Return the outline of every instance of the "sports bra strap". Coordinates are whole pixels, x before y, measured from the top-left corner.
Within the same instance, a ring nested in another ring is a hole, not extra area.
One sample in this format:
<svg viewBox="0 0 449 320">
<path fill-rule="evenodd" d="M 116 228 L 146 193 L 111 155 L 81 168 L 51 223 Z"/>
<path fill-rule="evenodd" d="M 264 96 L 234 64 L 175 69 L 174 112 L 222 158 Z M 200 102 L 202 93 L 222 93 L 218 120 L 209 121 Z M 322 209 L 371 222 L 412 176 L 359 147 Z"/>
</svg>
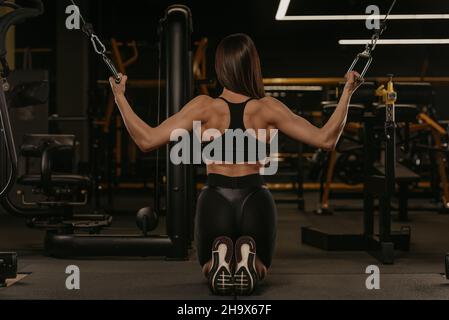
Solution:
<svg viewBox="0 0 449 320">
<path fill-rule="evenodd" d="M 220 96 L 220 97 L 217 98 L 220 99 L 224 101 L 225 103 L 230 104 L 230 102 L 226 99 Z"/>
<path fill-rule="evenodd" d="M 244 102 L 245 107 L 250 101 L 255 100 L 255 98 L 249 98 L 248 100 Z"/>
<path fill-rule="evenodd" d="M 242 105 L 246 106 L 246 104 L 253 100 L 254 100 L 254 98 L 250 98 L 247 100 L 243 102 L 239 103 L 233 103 L 224 98 L 220 96 L 220 97 L 217 98 L 220 99 L 227 103 L 227 104 L 236 105 Z"/>
</svg>

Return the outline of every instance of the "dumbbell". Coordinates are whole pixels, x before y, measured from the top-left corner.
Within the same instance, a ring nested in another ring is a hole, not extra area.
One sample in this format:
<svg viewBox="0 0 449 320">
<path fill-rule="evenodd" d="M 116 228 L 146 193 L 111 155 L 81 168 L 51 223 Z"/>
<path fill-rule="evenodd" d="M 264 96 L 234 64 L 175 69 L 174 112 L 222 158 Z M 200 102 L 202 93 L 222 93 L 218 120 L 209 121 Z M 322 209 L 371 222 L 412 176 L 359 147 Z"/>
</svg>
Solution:
<svg viewBox="0 0 449 320">
<path fill-rule="evenodd" d="M 6 280 L 9 279 L 15 279 L 17 276 L 17 253 L 0 253 L 0 287 L 5 287 L 6 285 Z"/>
<path fill-rule="evenodd" d="M 157 228 L 158 224 L 159 221 L 158 216 L 151 207 L 146 207 L 139 210 L 136 217 L 136 223 L 138 228 L 143 232 L 144 236 L 147 236 L 148 232 L 150 232 Z"/>
</svg>

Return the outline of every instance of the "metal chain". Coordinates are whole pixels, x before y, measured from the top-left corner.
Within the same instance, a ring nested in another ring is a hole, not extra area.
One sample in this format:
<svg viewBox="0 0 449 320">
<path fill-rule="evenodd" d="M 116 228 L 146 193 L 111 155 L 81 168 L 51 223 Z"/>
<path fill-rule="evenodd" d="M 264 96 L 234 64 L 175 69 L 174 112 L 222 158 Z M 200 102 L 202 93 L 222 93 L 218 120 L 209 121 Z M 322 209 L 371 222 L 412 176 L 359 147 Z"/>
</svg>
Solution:
<svg viewBox="0 0 449 320">
<path fill-rule="evenodd" d="M 80 9 L 74 0 L 70 0 L 70 1 L 76 8 L 78 12 L 77 12 L 80 17 L 81 21 L 83 24 L 82 31 L 89 37 L 93 47 L 96 53 L 101 56 L 104 56 L 106 52 L 106 47 L 103 42 L 101 42 L 100 38 L 96 35 L 91 24 L 86 21 L 81 13 Z"/>
<path fill-rule="evenodd" d="M 372 52 L 374 51 L 377 45 L 378 41 L 380 37 L 387 28 L 387 21 L 390 14 L 395 5 L 397 0 L 393 0 L 393 1 L 385 17 L 381 23 L 380 27 L 372 36 L 370 41 L 366 45 L 364 51 L 359 53 L 355 58 L 352 63 L 347 72 L 353 71 L 358 62 L 361 58 L 366 60 L 366 62 L 362 72 L 361 72 L 359 77 L 364 78 L 365 75 L 371 64 L 373 60 Z"/>
<path fill-rule="evenodd" d="M 74 7 L 75 6 L 77 8 L 78 12 L 77 12 L 81 19 L 83 23 L 83 25 L 86 25 L 87 24 L 86 21 L 82 15 L 80 11 L 79 6 L 73 1 L 75 0 L 70 0 Z"/>
<path fill-rule="evenodd" d="M 116 84 L 121 82 L 121 77 L 114 64 L 112 60 L 107 56 L 106 52 L 106 48 L 104 44 L 100 39 L 95 33 L 93 26 L 85 20 L 81 13 L 79 8 L 74 1 L 75 0 L 70 0 L 73 5 L 77 8 L 77 12 L 83 24 L 82 30 L 89 38 L 91 42 L 94 49 L 95 53 L 101 56 L 108 69 L 115 79 Z"/>
<path fill-rule="evenodd" d="M 79 16 L 83 24 L 82 31 L 89 37 L 95 51 L 98 55 L 104 55 L 106 52 L 106 48 L 102 41 L 99 38 L 95 33 L 91 24 L 86 22 L 86 21 L 81 13 L 79 8 L 77 4 L 73 1 L 75 0 L 70 0 L 73 5 L 77 8 L 77 13 Z"/>
<path fill-rule="evenodd" d="M 396 4 L 397 0 L 393 0 L 393 1 L 385 17 L 381 23 L 380 27 L 373 35 L 369 43 L 366 44 L 365 50 L 364 54 L 371 55 L 371 54 L 375 49 L 377 45 L 377 43 L 383 33 L 387 28 L 387 24 L 386 23 L 390 14 L 391 14 L 392 10 Z"/>
</svg>

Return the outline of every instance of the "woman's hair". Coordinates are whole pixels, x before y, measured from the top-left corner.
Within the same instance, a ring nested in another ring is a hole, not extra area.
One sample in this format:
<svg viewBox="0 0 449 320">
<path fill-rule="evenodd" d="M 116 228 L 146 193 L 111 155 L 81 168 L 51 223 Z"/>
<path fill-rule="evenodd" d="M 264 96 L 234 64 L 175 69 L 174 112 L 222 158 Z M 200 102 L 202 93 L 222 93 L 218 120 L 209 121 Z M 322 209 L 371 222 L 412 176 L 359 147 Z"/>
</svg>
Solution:
<svg viewBox="0 0 449 320">
<path fill-rule="evenodd" d="M 245 34 L 234 34 L 228 36 L 222 40 L 218 47 L 216 52 L 215 67 L 218 80 L 221 85 L 230 91 L 250 97 L 260 99 L 266 96 L 265 94 L 259 56 L 255 44 L 249 36 Z"/>
</svg>

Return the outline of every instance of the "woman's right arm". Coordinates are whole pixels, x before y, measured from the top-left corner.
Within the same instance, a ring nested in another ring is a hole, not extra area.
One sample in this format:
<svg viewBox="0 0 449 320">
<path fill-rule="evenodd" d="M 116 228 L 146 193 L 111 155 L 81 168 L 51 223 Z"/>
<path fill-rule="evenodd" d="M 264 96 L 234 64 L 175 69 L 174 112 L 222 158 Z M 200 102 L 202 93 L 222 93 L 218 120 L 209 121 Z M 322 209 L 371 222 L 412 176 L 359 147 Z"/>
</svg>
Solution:
<svg viewBox="0 0 449 320">
<path fill-rule="evenodd" d="M 132 109 L 125 96 L 127 77 L 121 74 L 122 78 L 121 84 L 116 84 L 114 79 L 111 76 L 110 81 L 115 98 L 116 103 L 119 109 L 126 127 L 131 137 L 139 148 L 144 152 L 149 152 L 170 142 L 171 135 L 180 129 L 190 131 L 192 130 L 194 121 L 205 123 L 211 117 L 208 106 L 211 98 L 207 96 L 199 96 L 189 102 L 177 113 L 167 119 L 156 127 L 151 127 L 140 118 Z"/>
<path fill-rule="evenodd" d="M 290 109 L 277 99 L 271 98 L 266 98 L 268 108 L 265 108 L 268 122 L 287 135 L 292 138 L 315 147 L 327 150 L 334 150 L 346 124 L 348 109 L 352 94 L 355 92 L 362 82 L 359 76 L 355 71 L 347 74 L 347 82 L 335 111 L 332 115 L 327 123 L 321 128 L 315 126 L 305 119 L 293 113 Z"/>
</svg>

